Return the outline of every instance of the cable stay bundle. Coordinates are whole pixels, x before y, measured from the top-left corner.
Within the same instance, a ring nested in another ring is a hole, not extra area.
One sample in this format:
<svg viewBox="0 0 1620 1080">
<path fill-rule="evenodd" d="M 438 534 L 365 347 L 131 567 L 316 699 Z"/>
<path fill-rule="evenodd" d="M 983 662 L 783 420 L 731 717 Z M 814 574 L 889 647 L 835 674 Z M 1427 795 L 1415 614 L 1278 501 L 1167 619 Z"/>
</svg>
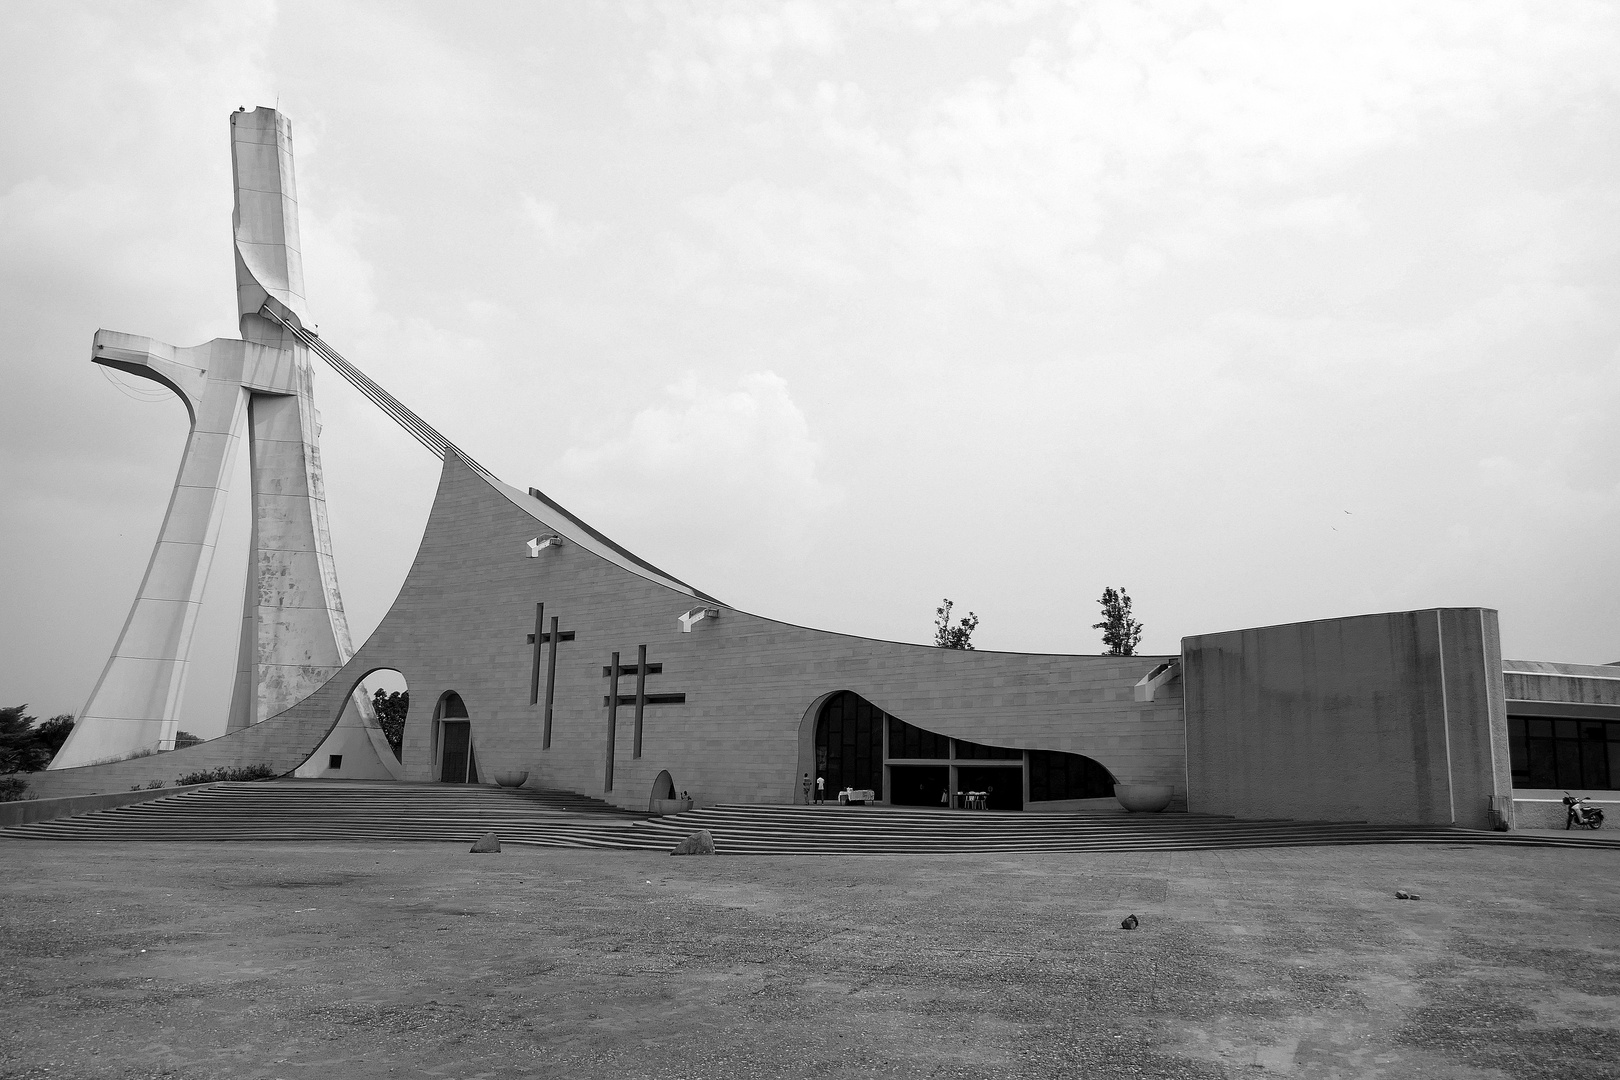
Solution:
<svg viewBox="0 0 1620 1080">
<path fill-rule="evenodd" d="M 453 453 L 487 479 L 496 480 L 495 476 L 377 383 L 329 346 L 318 336 L 277 313 L 268 301 L 258 313 L 289 331 L 302 343 L 322 358 L 368 399 L 441 460 Z"/>
</svg>

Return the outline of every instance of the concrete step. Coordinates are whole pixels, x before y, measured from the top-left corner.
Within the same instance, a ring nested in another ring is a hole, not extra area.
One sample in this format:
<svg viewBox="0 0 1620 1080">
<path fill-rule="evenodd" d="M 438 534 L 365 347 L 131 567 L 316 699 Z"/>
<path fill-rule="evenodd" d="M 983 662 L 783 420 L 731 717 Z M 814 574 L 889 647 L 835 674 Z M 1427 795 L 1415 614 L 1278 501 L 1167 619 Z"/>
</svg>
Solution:
<svg viewBox="0 0 1620 1080">
<path fill-rule="evenodd" d="M 249 783 L 221 783 L 138 804 L 0 830 L 0 836 L 20 839 L 279 842 L 469 842 L 493 829 L 504 843 L 562 847 L 667 851 L 696 829 L 708 829 L 722 854 L 935 854 L 1238 849 L 1242 848 L 1405 843 L 1494 844 L 1620 848 L 1620 840 L 1592 834 L 1491 833 L 1447 828 L 1403 828 L 1357 823 L 1246 820 L 1197 814 L 1007 813 L 876 807 L 719 805 L 667 817 L 638 816 L 579 793 L 457 785 L 287 780 Z"/>
</svg>

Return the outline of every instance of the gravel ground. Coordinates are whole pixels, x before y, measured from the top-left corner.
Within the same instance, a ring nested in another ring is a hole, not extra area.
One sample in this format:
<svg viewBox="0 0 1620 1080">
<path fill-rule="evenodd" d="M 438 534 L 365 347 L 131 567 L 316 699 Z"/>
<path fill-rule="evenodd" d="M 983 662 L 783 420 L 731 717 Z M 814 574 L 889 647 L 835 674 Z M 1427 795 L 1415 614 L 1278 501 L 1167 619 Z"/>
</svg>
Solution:
<svg viewBox="0 0 1620 1080">
<path fill-rule="evenodd" d="M 5 901 L 0 923 L 0 1077 L 340 1078 L 425 1077 L 709 1078 L 796 1077 L 1499 1077 L 1580 1080 L 1620 1076 L 1620 852 L 1409 846 L 1182 853 L 920 857 L 692 857 L 518 848 L 477 856 L 456 845 L 0 843 Z M 1118 929 L 1128 913 L 1141 917 L 1139 931 Z"/>
</svg>

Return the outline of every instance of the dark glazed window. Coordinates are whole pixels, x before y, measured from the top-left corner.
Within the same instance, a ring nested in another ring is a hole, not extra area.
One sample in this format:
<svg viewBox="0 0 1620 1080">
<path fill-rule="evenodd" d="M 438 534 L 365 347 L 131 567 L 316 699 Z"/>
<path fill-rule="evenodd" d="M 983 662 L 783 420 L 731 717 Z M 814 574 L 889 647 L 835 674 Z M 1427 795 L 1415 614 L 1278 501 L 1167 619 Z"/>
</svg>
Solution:
<svg viewBox="0 0 1620 1080">
<path fill-rule="evenodd" d="M 883 712 L 851 691 L 834 694 L 823 706 L 816 726 L 816 747 L 818 767 L 826 782 L 826 792 L 829 797 L 846 788 L 872 789 L 878 799 L 883 799 L 882 766 Z"/>
<path fill-rule="evenodd" d="M 1030 750 L 1029 755 L 1029 789 L 1031 802 L 1074 799 L 1105 798 L 1113 796 L 1114 777 L 1104 766 L 1092 759 L 1079 755 L 1056 751 Z"/>
<path fill-rule="evenodd" d="M 1023 750 L 992 746 L 957 740 L 955 748 L 955 756 L 959 759 L 982 760 L 1020 760 L 1023 755 Z"/>
<path fill-rule="evenodd" d="M 889 728 L 889 758 L 894 759 L 947 759 L 949 755 L 949 738 L 918 728 L 891 716 L 888 720 Z"/>
<path fill-rule="evenodd" d="M 1508 721 L 1512 780 L 1515 787 L 1553 789 L 1613 789 L 1620 780 L 1620 721 L 1510 716 Z"/>
</svg>

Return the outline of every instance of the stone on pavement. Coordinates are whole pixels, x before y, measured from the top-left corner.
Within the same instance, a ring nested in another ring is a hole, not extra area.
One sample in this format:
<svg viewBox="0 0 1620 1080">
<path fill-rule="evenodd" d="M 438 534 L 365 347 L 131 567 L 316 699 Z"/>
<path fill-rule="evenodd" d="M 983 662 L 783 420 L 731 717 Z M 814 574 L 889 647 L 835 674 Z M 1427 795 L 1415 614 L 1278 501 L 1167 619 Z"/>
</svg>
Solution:
<svg viewBox="0 0 1620 1080">
<path fill-rule="evenodd" d="M 672 855 L 714 855 L 716 851 L 712 836 L 707 829 L 699 829 L 680 842 L 671 852 Z"/>
</svg>

